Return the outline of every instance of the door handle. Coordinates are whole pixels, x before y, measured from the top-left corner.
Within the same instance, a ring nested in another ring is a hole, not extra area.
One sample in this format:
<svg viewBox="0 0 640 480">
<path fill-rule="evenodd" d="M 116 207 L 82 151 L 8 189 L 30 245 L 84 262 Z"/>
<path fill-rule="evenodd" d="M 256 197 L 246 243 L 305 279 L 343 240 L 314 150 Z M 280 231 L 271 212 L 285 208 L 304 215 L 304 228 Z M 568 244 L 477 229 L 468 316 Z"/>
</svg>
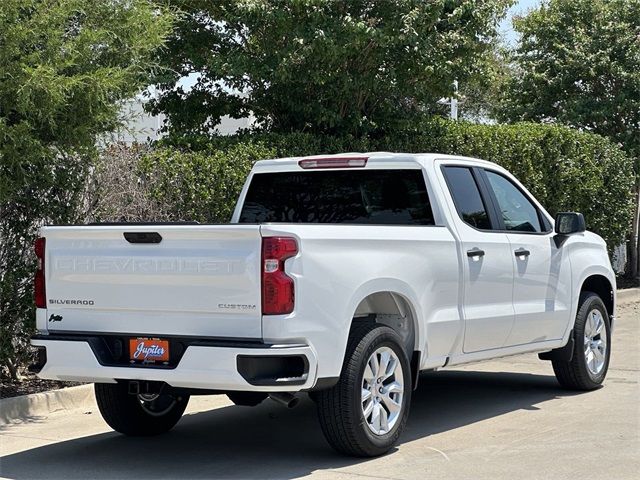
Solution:
<svg viewBox="0 0 640 480">
<path fill-rule="evenodd" d="M 485 253 L 483 250 L 476 248 L 472 248 L 474 249 L 467 250 L 467 256 L 471 258 L 476 257 L 482 257 L 486 254 Z"/>
<path fill-rule="evenodd" d="M 516 257 L 527 257 L 530 255 L 530 251 L 525 249 L 517 249 L 519 250 L 515 250 L 514 253 Z"/>
</svg>

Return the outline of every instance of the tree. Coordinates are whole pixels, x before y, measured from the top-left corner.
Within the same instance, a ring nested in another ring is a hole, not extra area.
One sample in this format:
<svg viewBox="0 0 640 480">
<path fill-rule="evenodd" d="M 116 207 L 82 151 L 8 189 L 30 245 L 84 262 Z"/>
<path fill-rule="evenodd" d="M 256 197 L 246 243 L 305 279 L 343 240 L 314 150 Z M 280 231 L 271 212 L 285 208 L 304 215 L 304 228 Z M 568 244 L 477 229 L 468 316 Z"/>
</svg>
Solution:
<svg viewBox="0 0 640 480">
<path fill-rule="evenodd" d="M 503 89 L 511 74 L 512 65 L 508 58 L 508 51 L 501 45 L 496 42 L 493 51 L 489 52 L 484 60 L 483 75 L 475 77 L 461 85 L 459 93 L 460 105 L 460 118 L 466 120 L 474 122 L 492 119 L 494 112 L 495 105 L 499 103 L 501 98 Z"/>
<path fill-rule="evenodd" d="M 546 0 L 538 8 L 515 20 L 514 28 L 522 36 L 513 58 L 515 70 L 496 113 L 499 119 L 515 121 L 526 120 L 561 123 L 607 136 L 622 146 L 636 160 L 636 192 L 640 187 L 638 179 L 640 152 L 640 0 Z M 636 256 L 632 258 L 633 273 L 637 275 L 638 262 L 637 253 L 639 245 L 632 249 Z M 633 237 L 637 243 L 638 216 L 636 212 Z"/>
<path fill-rule="evenodd" d="M 276 131 L 306 131 L 315 133 L 359 135 L 389 130 L 419 114 L 437 109 L 437 99 L 451 95 L 453 80 L 465 81 L 482 74 L 486 55 L 492 49 L 498 23 L 513 0 L 360 0 L 346 1 L 318 0 L 242 1 L 174 0 L 174 4 L 184 12 L 163 60 L 171 73 L 158 78 L 159 98 L 152 102 L 153 112 L 167 114 L 172 133 L 210 134 L 223 115 L 239 118 L 253 114 L 261 128 Z M 188 75 L 198 79 L 189 91 L 182 86 L 181 79 Z"/>
<path fill-rule="evenodd" d="M 100 135 L 117 127 L 120 121 L 121 101 L 132 97 L 148 84 L 157 50 L 162 45 L 172 26 L 173 15 L 147 0 L 3 0 L 0 5 L 0 365 L 16 379 L 19 367 L 28 357 L 28 334 L 32 331 L 33 317 L 31 280 L 35 263 L 31 247 L 38 228 L 43 223 L 71 222 L 77 219 L 83 197 L 84 181 Z"/>
</svg>

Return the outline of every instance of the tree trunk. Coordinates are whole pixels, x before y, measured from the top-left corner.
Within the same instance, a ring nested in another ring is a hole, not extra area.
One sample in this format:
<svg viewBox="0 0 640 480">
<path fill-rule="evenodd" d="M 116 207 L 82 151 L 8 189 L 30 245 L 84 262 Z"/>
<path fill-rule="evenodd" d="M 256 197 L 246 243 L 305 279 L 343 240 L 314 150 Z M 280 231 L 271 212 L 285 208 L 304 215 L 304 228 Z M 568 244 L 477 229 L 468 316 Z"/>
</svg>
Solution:
<svg viewBox="0 0 640 480">
<path fill-rule="evenodd" d="M 629 270 L 628 274 L 631 279 L 638 280 L 640 276 L 640 243 L 639 239 L 640 219 L 640 182 L 638 182 L 636 186 L 636 206 L 633 221 L 630 246 L 629 250 L 630 254 L 629 259 Z"/>
<path fill-rule="evenodd" d="M 11 360 L 12 361 L 7 362 L 6 366 L 11 380 L 18 381 L 20 380 L 17 363 L 15 361 Z"/>
<path fill-rule="evenodd" d="M 636 209 L 635 220 L 633 229 L 635 233 L 634 236 L 635 246 L 633 276 L 636 280 L 640 280 L 640 214 L 640 185 L 638 185 L 636 196 Z"/>
</svg>

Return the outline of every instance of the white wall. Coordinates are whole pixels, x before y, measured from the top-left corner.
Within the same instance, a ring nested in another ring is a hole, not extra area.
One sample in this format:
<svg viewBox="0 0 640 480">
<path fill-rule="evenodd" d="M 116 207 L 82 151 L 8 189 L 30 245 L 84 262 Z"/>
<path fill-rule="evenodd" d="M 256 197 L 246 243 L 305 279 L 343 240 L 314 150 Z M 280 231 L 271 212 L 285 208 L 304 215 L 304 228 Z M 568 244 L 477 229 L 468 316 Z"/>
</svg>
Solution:
<svg viewBox="0 0 640 480">
<path fill-rule="evenodd" d="M 160 130 L 166 118 L 164 114 L 156 115 L 152 115 L 145 112 L 143 108 L 144 100 L 139 98 L 135 98 L 125 103 L 122 110 L 122 114 L 125 119 L 126 126 L 122 131 L 115 134 L 115 140 L 130 144 L 135 142 L 140 143 L 157 140 L 162 137 Z M 240 129 L 250 128 L 254 124 L 255 118 L 251 114 L 248 118 L 234 119 L 228 116 L 222 117 L 221 122 L 215 129 L 216 133 L 223 135 L 231 135 L 235 133 Z"/>
</svg>

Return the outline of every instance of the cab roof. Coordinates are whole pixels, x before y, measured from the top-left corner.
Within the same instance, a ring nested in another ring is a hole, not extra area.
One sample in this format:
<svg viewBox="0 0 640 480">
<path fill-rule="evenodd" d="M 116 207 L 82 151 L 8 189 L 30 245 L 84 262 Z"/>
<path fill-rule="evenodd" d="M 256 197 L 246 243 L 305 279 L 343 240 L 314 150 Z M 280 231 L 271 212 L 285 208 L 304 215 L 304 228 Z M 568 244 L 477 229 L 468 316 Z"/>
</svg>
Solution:
<svg viewBox="0 0 640 480">
<path fill-rule="evenodd" d="M 419 168 L 426 163 L 432 162 L 436 160 L 459 160 L 485 166 L 497 166 L 496 164 L 476 158 L 434 153 L 408 153 L 376 151 L 374 152 L 351 152 L 328 155 L 319 155 L 281 158 L 257 161 L 254 167 L 254 171 L 265 172 L 314 170 L 321 169 L 338 169 L 359 167 L 388 168 Z M 351 159 L 352 163 L 348 164 Z"/>
</svg>

